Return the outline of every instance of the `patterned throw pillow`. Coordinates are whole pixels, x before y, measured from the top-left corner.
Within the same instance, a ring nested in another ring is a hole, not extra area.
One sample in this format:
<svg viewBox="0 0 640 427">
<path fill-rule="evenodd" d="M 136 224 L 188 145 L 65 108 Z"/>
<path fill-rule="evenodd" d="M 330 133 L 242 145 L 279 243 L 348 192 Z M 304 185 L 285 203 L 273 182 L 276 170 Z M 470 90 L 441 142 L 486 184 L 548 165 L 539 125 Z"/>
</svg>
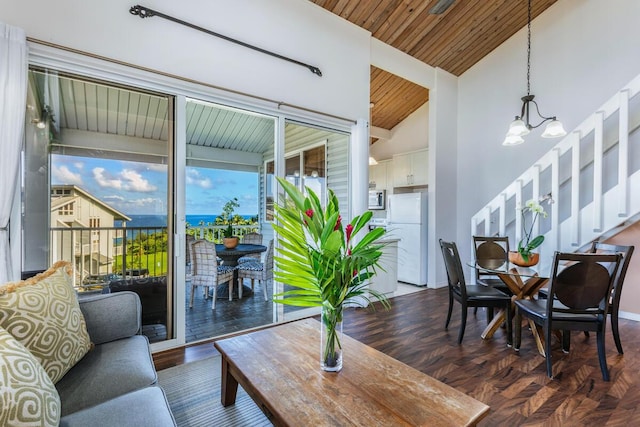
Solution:
<svg viewBox="0 0 640 427">
<path fill-rule="evenodd" d="M 0 327 L 0 426 L 30 425 L 39 426 L 57 426 L 60 420 L 61 404 L 58 392 L 47 374 L 31 353 L 10 334 Z"/>
<path fill-rule="evenodd" d="M 54 383 L 58 382 L 90 349 L 92 345 L 86 328 L 86 324 L 71 283 L 71 271 L 69 262 L 59 261 L 45 272 L 24 281 L 9 283 L 0 287 L 0 327 L 4 328 L 27 348 L 35 356 Z"/>
</svg>

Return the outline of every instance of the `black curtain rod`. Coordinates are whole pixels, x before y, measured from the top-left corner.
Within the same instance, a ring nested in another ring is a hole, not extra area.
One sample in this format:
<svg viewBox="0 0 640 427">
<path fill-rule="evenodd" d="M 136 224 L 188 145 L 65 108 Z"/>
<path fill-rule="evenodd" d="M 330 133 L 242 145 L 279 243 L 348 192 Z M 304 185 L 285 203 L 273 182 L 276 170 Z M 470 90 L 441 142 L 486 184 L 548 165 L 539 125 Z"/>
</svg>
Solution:
<svg viewBox="0 0 640 427">
<path fill-rule="evenodd" d="M 319 68 L 284 56 L 223 35 L 195 25 L 143 6 L 137 5 L 130 8 L 130 14 L 139 16 L 141 19 L 157 16 L 202 32 L 248 48 L 301 66 L 305 67 L 318 76 L 322 76 L 322 72 Z"/>
</svg>

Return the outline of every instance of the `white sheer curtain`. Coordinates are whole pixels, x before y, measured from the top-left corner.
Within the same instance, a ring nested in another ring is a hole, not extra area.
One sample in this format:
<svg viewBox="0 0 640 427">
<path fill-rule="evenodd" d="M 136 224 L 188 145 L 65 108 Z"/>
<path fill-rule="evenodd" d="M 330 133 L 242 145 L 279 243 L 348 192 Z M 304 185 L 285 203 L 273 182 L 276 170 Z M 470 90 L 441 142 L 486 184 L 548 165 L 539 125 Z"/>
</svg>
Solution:
<svg viewBox="0 0 640 427">
<path fill-rule="evenodd" d="M 27 76 L 28 71 L 26 37 L 22 29 L 10 26 L 0 22 L 0 192 L 0 283 L 19 278 L 13 277 L 8 227 L 19 170 L 20 151 L 22 146 L 26 104 Z"/>
</svg>

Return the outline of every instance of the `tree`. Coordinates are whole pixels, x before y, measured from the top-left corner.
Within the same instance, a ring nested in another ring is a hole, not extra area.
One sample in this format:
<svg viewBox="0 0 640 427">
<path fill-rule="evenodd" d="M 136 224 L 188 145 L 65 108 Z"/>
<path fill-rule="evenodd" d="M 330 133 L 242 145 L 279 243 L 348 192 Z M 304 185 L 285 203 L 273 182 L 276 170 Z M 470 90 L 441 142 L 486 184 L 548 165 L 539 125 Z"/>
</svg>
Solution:
<svg viewBox="0 0 640 427">
<path fill-rule="evenodd" d="M 235 197 L 228 201 L 224 206 L 222 210 L 222 214 L 216 218 L 216 224 L 229 224 L 233 223 L 233 221 L 237 222 L 238 218 L 242 218 L 237 215 L 233 217 L 234 210 L 240 206 L 237 198 Z"/>
</svg>

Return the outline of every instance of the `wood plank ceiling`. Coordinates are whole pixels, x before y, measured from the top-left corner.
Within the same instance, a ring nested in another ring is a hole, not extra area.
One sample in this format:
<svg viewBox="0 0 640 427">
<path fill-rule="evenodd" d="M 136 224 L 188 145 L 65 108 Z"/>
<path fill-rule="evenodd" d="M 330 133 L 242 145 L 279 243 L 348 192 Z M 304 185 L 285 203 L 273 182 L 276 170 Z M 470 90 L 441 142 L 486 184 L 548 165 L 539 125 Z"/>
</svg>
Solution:
<svg viewBox="0 0 640 427">
<path fill-rule="evenodd" d="M 527 0 L 456 0 L 443 14 L 433 14 L 429 11 L 440 1 L 430 0 L 309 0 L 321 7 L 371 32 L 372 36 L 402 51 L 431 66 L 442 68 L 458 77 L 527 24 Z M 428 100 L 428 92 L 424 93 L 419 86 L 372 66 L 370 96 L 372 104 L 371 125 L 390 130 Z M 551 5 L 557 0 L 532 0 L 532 20 Z"/>
</svg>

